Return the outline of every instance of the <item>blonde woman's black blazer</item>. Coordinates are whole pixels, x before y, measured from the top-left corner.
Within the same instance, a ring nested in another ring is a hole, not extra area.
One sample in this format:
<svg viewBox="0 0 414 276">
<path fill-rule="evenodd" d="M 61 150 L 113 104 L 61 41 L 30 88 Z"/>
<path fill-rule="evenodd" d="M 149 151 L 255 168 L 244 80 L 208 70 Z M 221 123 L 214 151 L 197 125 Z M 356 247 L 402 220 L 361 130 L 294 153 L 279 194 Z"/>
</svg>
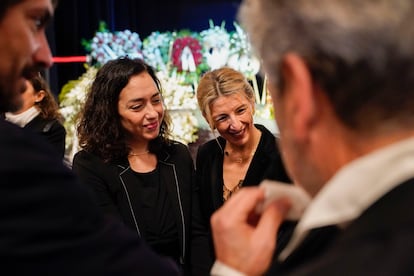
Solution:
<svg viewBox="0 0 414 276">
<path fill-rule="evenodd" d="M 223 151 L 226 143 L 225 138 L 219 137 L 209 141 L 199 147 L 196 159 L 196 169 L 197 181 L 200 186 L 200 192 L 201 208 L 204 218 L 204 220 L 208 222 L 213 212 L 223 205 L 223 189 L 222 185 L 223 181 L 223 159 L 224 155 Z M 254 186 L 259 184 L 263 179 L 270 179 L 290 183 L 291 181 L 287 174 L 280 155 L 276 142 L 275 137 L 268 129 L 261 125 L 257 124 L 255 125 L 262 133 L 260 141 L 247 172 L 243 182 L 243 186 Z"/>
</svg>

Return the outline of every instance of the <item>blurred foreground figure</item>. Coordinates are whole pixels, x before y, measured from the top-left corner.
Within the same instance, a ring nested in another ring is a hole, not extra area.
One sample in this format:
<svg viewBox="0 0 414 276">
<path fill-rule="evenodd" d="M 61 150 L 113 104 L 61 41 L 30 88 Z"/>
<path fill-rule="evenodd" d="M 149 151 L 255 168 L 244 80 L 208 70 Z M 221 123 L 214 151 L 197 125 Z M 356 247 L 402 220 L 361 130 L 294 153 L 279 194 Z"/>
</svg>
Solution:
<svg viewBox="0 0 414 276">
<path fill-rule="evenodd" d="M 260 216 L 253 219 L 256 205 L 264 199 L 263 190 L 255 187 L 243 188 L 212 216 L 212 224 L 217 260 L 212 270 L 213 275 L 338 275 L 412 275 L 414 271 L 414 214 L 408 210 L 413 209 L 414 187 L 414 2 L 407 0 L 332 1 L 328 0 L 247 0 L 242 3 L 239 14 L 242 23 L 246 29 L 254 46 L 263 62 L 263 68 L 269 80 L 268 87 L 273 99 L 275 115 L 280 132 L 280 146 L 283 160 L 292 179 L 312 196 L 313 200 L 301 218 L 287 246 L 282 249 L 277 261 L 272 262 L 277 230 L 289 207 L 289 200 L 285 198 L 269 206 Z"/>
<path fill-rule="evenodd" d="M 62 159 L 46 141 L 29 130 L 22 128 L 0 119 L 0 192 L 2 199 L 0 205 L 0 250 L 2 270 L 12 275 L 178 275 L 177 267 L 170 261 L 162 258 L 154 253 L 133 233 L 116 220 L 107 221 L 99 210 L 86 189 L 80 186 L 73 175 L 62 163 Z M 18 111 L 22 104 L 22 94 L 26 87 L 26 81 L 36 75 L 40 69 L 51 66 L 51 53 L 46 40 L 45 27 L 53 14 L 56 1 L 45 0 L 0 1 L 0 81 L 0 113 Z"/>
</svg>

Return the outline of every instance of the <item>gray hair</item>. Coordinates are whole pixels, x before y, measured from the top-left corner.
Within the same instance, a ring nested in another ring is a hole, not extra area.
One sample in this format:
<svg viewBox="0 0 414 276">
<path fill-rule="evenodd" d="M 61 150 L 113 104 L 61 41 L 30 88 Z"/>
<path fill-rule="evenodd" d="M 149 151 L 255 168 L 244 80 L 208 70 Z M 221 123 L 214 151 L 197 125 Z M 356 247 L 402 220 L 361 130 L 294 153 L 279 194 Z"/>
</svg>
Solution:
<svg viewBox="0 0 414 276">
<path fill-rule="evenodd" d="M 238 16 L 242 25 L 246 30 L 255 50 L 262 60 L 264 70 L 267 74 L 270 82 L 282 86 L 284 82 L 279 73 L 283 55 L 292 51 L 304 59 L 314 80 L 324 91 L 330 100 L 339 119 L 350 128 L 358 130 L 375 128 L 380 125 L 384 126 L 384 121 L 392 122 L 392 126 L 414 125 L 414 2 L 409 0 L 251 0 L 245 0 L 241 5 Z"/>
</svg>

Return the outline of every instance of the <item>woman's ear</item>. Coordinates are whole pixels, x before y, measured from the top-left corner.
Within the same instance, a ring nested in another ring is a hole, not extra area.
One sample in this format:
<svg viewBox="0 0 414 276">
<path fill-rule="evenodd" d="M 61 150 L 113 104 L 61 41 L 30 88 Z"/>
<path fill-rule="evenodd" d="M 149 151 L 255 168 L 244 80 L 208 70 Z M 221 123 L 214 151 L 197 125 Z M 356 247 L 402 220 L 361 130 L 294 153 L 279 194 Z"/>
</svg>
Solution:
<svg viewBox="0 0 414 276">
<path fill-rule="evenodd" d="M 45 90 L 42 90 L 38 91 L 35 95 L 35 103 L 38 103 L 42 101 L 46 95 L 46 91 Z"/>
</svg>

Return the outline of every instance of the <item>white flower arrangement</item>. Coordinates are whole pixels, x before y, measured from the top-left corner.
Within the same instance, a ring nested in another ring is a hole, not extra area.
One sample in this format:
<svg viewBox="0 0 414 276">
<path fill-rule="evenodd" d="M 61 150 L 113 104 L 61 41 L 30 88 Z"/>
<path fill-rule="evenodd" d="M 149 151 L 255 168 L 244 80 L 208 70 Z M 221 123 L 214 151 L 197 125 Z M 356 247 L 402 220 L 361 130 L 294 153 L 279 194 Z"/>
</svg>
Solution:
<svg viewBox="0 0 414 276">
<path fill-rule="evenodd" d="M 161 83 L 163 90 L 163 95 L 164 103 L 171 116 L 172 122 L 172 139 L 188 144 L 197 140 L 197 133 L 199 126 L 199 124 L 194 112 L 198 108 L 196 99 L 194 95 L 194 90 L 192 86 L 187 84 L 183 84 L 181 79 L 176 75 L 170 77 L 164 72 L 158 72 L 157 75 Z"/>
<path fill-rule="evenodd" d="M 213 22 L 210 20 L 210 28 L 201 32 L 200 35 L 202 39 L 203 47 L 203 55 L 211 71 L 212 70 L 217 69 L 226 65 L 230 52 L 230 35 L 224 27 L 224 23 L 220 26 L 214 26 Z"/>
<path fill-rule="evenodd" d="M 65 120 L 64 121 L 64 126 L 67 132 L 66 137 L 66 151 L 68 156 L 71 160 L 73 156 L 78 150 L 77 136 L 76 133 L 77 117 L 86 99 L 86 95 L 92 83 L 95 78 L 98 68 L 93 66 L 89 66 L 84 74 L 77 80 L 72 81 L 68 83 L 62 88 L 62 92 L 59 96 L 60 104 L 60 111 Z"/>
<path fill-rule="evenodd" d="M 153 67 L 158 71 L 167 72 L 169 67 L 168 63 L 170 59 L 170 49 L 172 41 L 172 34 L 169 32 L 161 33 L 156 31 L 151 33 L 148 37 L 144 39 L 142 53 L 143 51 L 143 58 Z"/>
<path fill-rule="evenodd" d="M 164 103 L 168 109 L 175 110 L 194 110 L 198 108 L 196 99 L 194 94 L 194 90 L 192 86 L 187 84 L 183 84 L 181 79 L 176 75 L 169 76 L 163 72 L 158 72 L 157 75 L 161 83 L 163 90 Z"/>
<path fill-rule="evenodd" d="M 196 141 L 198 137 L 197 133 L 199 124 L 197 119 L 194 115 L 194 112 L 191 110 L 169 110 L 172 122 L 172 139 L 187 144 L 191 143 Z"/>
<path fill-rule="evenodd" d="M 253 54 L 250 42 L 245 31 L 235 22 L 234 25 L 236 32 L 232 33 L 230 40 L 231 45 L 230 48 L 230 56 L 227 65 L 245 74 L 247 77 L 252 78 L 259 72 L 260 67 L 260 63 L 257 57 Z"/>
<path fill-rule="evenodd" d="M 141 50 L 142 46 L 142 42 L 138 34 L 129 30 L 125 30 L 119 32 L 111 33 L 107 31 L 97 32 L 92 40 L 90 47 L 91 47 L 91 52 L 88 58 L 90 61 L 94 61 L 99 64 L 103 64 L 110 60 L 114 59 L 121 56 L 128 56 L 132 58 L 143 58 L 142 52 Z"/>
</svg>

